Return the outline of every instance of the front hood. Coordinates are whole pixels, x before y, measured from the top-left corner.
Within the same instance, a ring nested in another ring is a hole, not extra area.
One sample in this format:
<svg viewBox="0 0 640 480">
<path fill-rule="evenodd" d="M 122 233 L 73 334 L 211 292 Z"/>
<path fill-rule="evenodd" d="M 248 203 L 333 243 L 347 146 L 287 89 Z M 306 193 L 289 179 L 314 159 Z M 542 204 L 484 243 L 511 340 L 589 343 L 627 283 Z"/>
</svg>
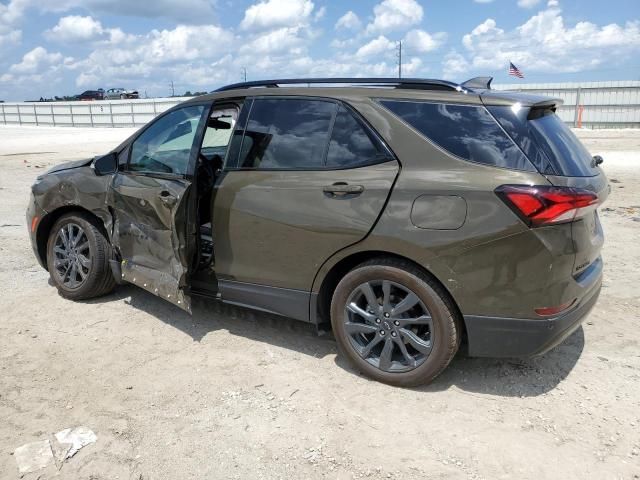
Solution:
<svg viewBox="0 0 640 480">
<path fill-rule="evenodd" d="M 88 166 L 92 163 L 95 157 L 94 158 L 72 161 L 62 163 L 55 166 L 46 172 L 45 171 L 45 175 L 62 171 L 67 170 Z"/>
</svg>

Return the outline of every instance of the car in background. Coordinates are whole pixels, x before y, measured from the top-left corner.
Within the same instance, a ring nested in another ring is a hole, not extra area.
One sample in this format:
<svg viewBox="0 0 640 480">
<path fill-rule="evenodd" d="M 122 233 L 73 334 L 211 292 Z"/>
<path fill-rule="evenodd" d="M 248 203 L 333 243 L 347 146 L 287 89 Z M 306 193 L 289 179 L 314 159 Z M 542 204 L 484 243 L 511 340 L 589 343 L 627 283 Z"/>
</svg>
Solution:
<svg viewBox="0 0 640 480">
<path fill-rule="evenodd" d="M 139 92 L 135 90 L 129 90 L 122 88 L 112 88 L 107 90 L 104 94 L 104 99 L 108 100 L 119 99 L 139 99 Z"/>
<path fill-rule="evenodd" d="M 88 90 L 82 93 L 75 98 L 81 101 L 85 101 L 104 100 L 105 91 L 100 89 L 101 90 Z"/>
</svg>

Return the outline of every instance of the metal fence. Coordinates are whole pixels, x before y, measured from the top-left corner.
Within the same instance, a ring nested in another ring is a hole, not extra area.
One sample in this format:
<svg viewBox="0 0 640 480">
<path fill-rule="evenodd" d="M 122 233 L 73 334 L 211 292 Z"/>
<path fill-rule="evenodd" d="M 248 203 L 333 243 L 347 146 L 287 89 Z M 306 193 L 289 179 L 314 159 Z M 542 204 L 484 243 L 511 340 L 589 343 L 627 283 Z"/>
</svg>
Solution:
<svg viewBox="0 0 640 480">
<path fill-rule="evenodd" d="M 560 98 L 564 101 L 564 105 L 558 109 L 558 113 L 563 120 L 572 126 L 597 129 L 604 128 L 640 128 L 640 81 L 611 81 L 607 82 L 550 83 L 536 84 L 505 84 L 493 86 L 498 90 L 509 90 Z"/>
<path fill-rule="evenodd" d="M 640 81 L 613 81 L 607 82 L 556 83 L 532 84 L 503 84 L 493 86 L 498 90 L 512 90 L 564 99 L 564 104 L 557 112 L 563 120 L 572 126 L 590 128 L 640 128 Z M 0 124 L 13 125 L 32 125 L 94 127 L 132 127 L 144 125 L 160 113 L 185 100 L 185 98 L 159 98 L 153 99 L 81 102 L 0 103 Z"/>
<path fill-rule="evenodd" d="M 44 102 L 22 103 L 0 103 L 0 124 L 11 125 L 94 127 L 134 127 L 144 125 L 160 113 L 187 99 L 185 98 L 160 98 L 154 99 L 79 102 Z"/>
</svg>

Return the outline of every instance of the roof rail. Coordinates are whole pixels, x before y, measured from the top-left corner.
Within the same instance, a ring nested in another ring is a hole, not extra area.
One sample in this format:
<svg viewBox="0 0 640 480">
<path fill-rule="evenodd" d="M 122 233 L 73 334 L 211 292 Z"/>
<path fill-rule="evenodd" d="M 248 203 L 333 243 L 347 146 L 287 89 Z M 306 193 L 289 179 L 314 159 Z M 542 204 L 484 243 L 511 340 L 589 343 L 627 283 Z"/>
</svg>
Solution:
<svg viewBox="0 0 640 480">
<path fill-rule="evenodd" d="M 392 78 L 314 78 L 302 79 L 280 79 L 244 82 L 228 85 L 215 90 L 215 92 L 220 92 L 237 89 L 241 89 L 261 87 L 270 88 L 276 88 L 280 85 L 294 85 L 343 84 L 359 85 L 376 87 L 377 86 L 388 86 L 400 89 L 429 90 L 440 90 L 463 91 L 464 89 L 459 85 L 455 83 L 442 80 L 411 78 L 396 79 Z"/>
</svg>

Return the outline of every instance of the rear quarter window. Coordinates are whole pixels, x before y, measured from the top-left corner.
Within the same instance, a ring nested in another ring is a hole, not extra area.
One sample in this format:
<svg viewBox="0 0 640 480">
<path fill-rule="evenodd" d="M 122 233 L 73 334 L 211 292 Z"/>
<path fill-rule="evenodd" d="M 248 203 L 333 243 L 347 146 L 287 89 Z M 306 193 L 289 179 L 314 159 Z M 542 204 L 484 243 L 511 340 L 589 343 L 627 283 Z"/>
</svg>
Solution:
<svg viewBox="0 0 640 480">
<path fill-rule="evenodd" d="M 550 175 L 582 177 L 594 176 L 599 174 L 599 168 L 592 165 L 592 158 L 589 152 L 566 124 L 555 113 L 553 109 L 543 108 L 538 109 L 524 108 L 516 108 L 505 106 L 489 106 L 489 110 L 507 132 L 522 149 L 538 169 L 542 173 Z"/>
<path fill-rule="evenodd" d="M 497 123 L 488 111 L 481 106 L 457 105 L 414 101 L 380 100 L 381 104 L 428 139 L 450 153 L 465 160 L 481 164 L 517 170 L 535 171 L 535 168 L 518 147 Z"/>
</svg>

